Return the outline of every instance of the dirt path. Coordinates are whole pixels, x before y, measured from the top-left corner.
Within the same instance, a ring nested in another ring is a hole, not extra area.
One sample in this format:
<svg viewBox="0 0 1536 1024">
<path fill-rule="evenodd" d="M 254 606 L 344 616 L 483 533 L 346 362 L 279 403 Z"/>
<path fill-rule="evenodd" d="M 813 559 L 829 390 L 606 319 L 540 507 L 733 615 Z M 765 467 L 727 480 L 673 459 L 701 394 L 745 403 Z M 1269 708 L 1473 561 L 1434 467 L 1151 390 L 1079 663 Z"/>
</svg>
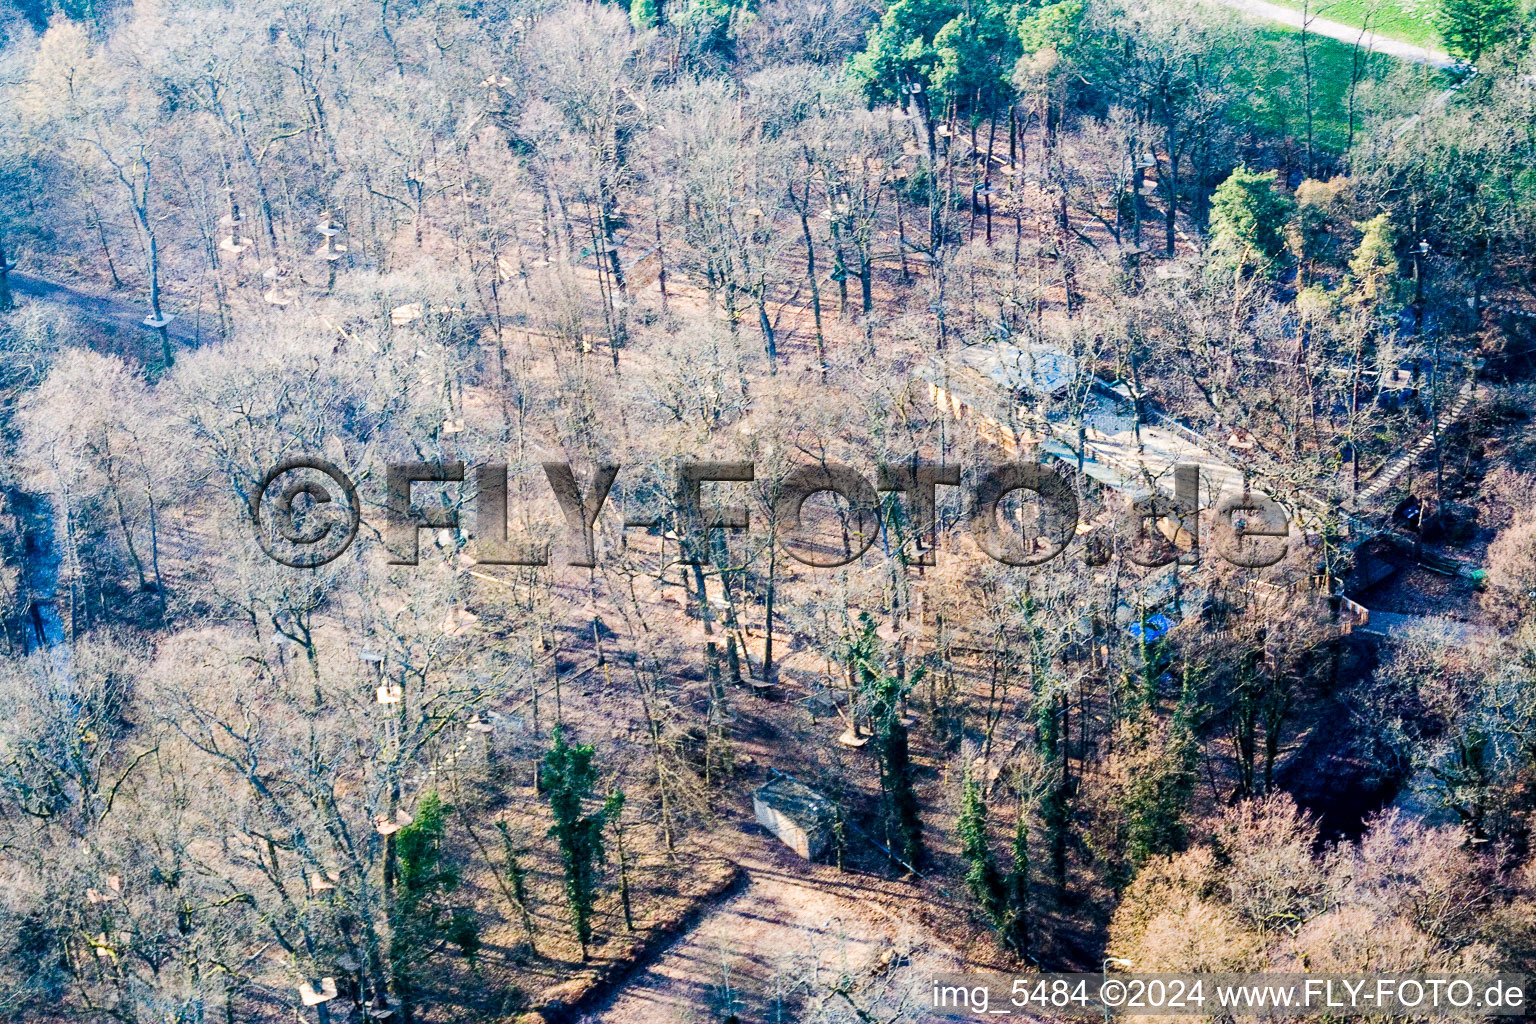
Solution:
<svg viewBox="0 0 1536 1024">
<path fill-rule="evenodd" d="M 1456 62 L 1446 53 L 1383 36 L 1352 26 L 1313 16 L 1304 23 L 1307 32 L 1328 37 L 1352 45 L 1358 42 L 1366 49 L 1401 59 L 1443 68 L 1454 66 Z M 1304 28 L 1303 12 L 1259 0 L 1219 0 L 1222 5 L 1245 14 L 1283 24 L 1296 29 Z"/>
<path fill-rule="evenodd" d="M 607 1001 L 582 1018 L 584 1024 L 690 1024 L 721 1020 L 734 1011 L 741 1024 L 816 1020 L 816 1006 L 829 999 L 840 1013 L 851 1010 L 832 990 L 849 978 L 852 1001 L 878 1018 L 910 1024 L 938 1019 L 925 1012 L 917 993 L 927 991 L 932 974 L 963 969 L 964 956 L 932 939 L 927 930 L 889 906 L 872 878 L 855 873 L 841 874 L 828 865 L 807 864 L 751 823 L 734 821 L 720 831 L 747 873 L 746 887 L 714 908 Z"/>
<path fill-rule="evenodd" d="M 155 333 L 142 323 L 148 312 L 147 305 L 131 303 L 115 297 L 99 294 L 13 270 L 7 275 L 13 295 L 60 304 L 73 309 L 85 316 L 126 332 L 141 332 L 147 339 Z M 175 319 L 166 329 L 174 340 L 186 345 L 195 345 L 198 339 L 197 333 L 187 319 Z"/>
<path fill-rule="evenodd" d="M 796 983 L 819 971 L 831 978 L 845 972 L 858 972 L 875 963 L 886 940 L 881 927 L 868 912 L 786 873 L 756 873 L 743 891 L 722 904 L 641 973 L 591 1020 L 616 1024 L 668 1024 L 721 1018 L 728 1001 L 744 1021 L 773 1020 L 777 1009 L 785 1013 L 803 997 Z"/>
</svg>

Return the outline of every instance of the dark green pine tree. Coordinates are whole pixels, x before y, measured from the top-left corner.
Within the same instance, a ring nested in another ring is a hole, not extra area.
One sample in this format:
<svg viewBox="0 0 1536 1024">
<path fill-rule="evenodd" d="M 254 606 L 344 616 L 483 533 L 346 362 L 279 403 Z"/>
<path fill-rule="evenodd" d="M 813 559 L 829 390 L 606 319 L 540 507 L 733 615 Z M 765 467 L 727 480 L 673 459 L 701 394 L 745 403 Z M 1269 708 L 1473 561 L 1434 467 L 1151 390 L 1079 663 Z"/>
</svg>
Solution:
<svg viewBox="0 0 1536 1024">
<path fill-rule="evenodd" d="M 549 831 L 559 847 L 565 878 L 565 894 L 574 929 L 586 961 L 592 932 L 591 918 L 596 898 L 599 867 L 605 856 L 602 834 L 612 802 L 595 812 L 583 814 L 584 805 L 591 797 L 598 773 L 592 763 L 596 751 L 591 745 L 571 746 L 566 742 L 562 726 L 554 730 L 554 744 L 544 757 L 543 788 L 554 819 Z"/>
<path fill-rule="evenodd" d="M 1195 731 L 1199 711 L 1198 696 L 1199 669 L 1186 662 L 1181 695 L 1160 748 L 1135 774 L 1126 794 L 1125 807 L 1127 819 L 1127 852 L 1132 871 L 1152 856 L 1177 852 L 1184 847 L 1186 836 L 1183 822 L 1187 804 L 1197 780 L 1198 750 Z M 1150 744 L 1150 740 L 1134 737 L 1129 741 Z"/>
<path fill-rule="evenodd" d="M 1012 844 L 1012 867 L 1006 875 L 999 868 L 990 847 L 987 834 L 987 810 L 980 786 L 968 765 L 965 773 L 961 811 L 957 830 L 961 843 L 961 852 L 968 865 L 965 881 L 968 889 L 985 916 L 1009 948 L 1022 955 L 1027 951 L 1030 912 L 1027 806 L 1021 801 Z"/>
<path fill-rule="evenodd" d="M 882 785 L 887 797 L 887 839 L 889 844 L 898 851 L 907 865 L 913 869 L 920 868 L 924 856 L 919 815 L 919 805 L 913 785 L 907 727 L 899 720 L 899 711 L 887 715 L 877 727 L 876 737 L 882 769 Z M 882 682 L 895 683 L 894 677 L 883 677 Z"/>
<path fill-rule="evenodd" d="M 459 871 L 443 850 L 447 816 L 452 809 L 444 805 L 435 792 L 424 795 L 414 814 L 414 821 L 396 834 L 398 866 L 391 918 L 390 960 L 392 983 L 400 1000 L 402 1020 L 412 1021 L 424 963 L 448 941 L 472 959 L 481 947 L 477 922 L 466 908 L 452 906 L 446 897 L 457 889 L 460 879 Z"/>
<path fill-rule="evenodd" d="M 1030 916 L 1030 895 L 1029 886 L 1030 864 L 1028 850 L 1028 816 L 1026 803 L 1020 799 L 1012 845 L 1012 864 L 1006 880 L 1006 916 L 1002 929 L 1004 940 L 1015 952 L 1022 956 L 1028 952 Z"/>
<path fill-rule="evenodd" d="M 901 706 L 907 694 L 922 678 L 922 668 L 904 678 L 886 674 L 878 656 L 879 643 L 873 619 L 866 613 L 861 615 L 861 632 L 850 647 L 850 661 L 859 681 L 859 690 L 874 726 L 874 751 L 880 769 L 886 842 L 889 848 L 906 866 L 914 870 L 920 867 L 924 855 L 918 802 L 913 783 L 908 731 L 901 717 Z"/>
<path fill-rule="evenodd" d="M 1285 251 L 1284 227 L 1291 213 L 1291 203 L 1275 189 L 1277 171 L 1254 172 L 1240 165 L 1217 187 L 1212 196 L 1210 217 L 1211 265 L 1213 269 L 1240 276 L 1250 269 L 1269 277 L 1279 266 Z"/>
<path fill-rule="evenodd" d="M 1133 700 L 1140 700 L 1139 708 L 1134 706 L 1130 708 L 1133 713 L 1138 710 L 1149 712 L 1156 710 L 1163 677 L 1167 674 L 1173 663 L 1171 646 L 1165 632 L 1160 634 L 1154 639 L 1148 639 L 1153 628 L 1147 621 L 1147 617 L 1143 617 L 1138 643 L 1140 656 L 1139 675 L 1139 693 L 1132 695 Z"/>
<path fill-rule="evenodd" d="M 1516 26 L 1519 9 L 1518 0 L 1441 0 L 1436 17 L 1436 25 L 1449 52 L 1468 62 L 1474 62 L 1486 52 L 1496 47 L 1509 38 Z"/>
<path fill-rule="evenodd" d="M 988 920 L 996 925 L 1002 920 L 1006 898 L 1003 878 L 997 866 L 988 842 L 986 806 L 972 768 L 968 764 L 964 777 L 961 811 L 957 829 L 961 844 L 961 852 L 968 865 L 965 881 L 969 891 Z"/>
</svg>

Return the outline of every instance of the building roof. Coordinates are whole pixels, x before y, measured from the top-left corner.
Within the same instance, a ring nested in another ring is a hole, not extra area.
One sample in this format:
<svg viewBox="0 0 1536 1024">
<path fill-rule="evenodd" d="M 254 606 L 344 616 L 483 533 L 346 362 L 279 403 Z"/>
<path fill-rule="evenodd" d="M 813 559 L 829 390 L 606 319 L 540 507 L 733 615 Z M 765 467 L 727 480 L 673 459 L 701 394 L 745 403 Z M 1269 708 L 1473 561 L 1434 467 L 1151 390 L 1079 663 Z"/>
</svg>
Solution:
<svg viewBox="0 0 1536 1024">
<path fill-rule="evenodd" d="M 795 821 L 804 824 L 813 824 L 830 820 L 833 808 L 828 800 L 807 786 L 788 776 L 780 775 L 754 791 L 754 799 L 759 800 Z"/>
<path fill-rule="evenodd" d="M 1025 349 L 1003 341 L 965 347 L 959 353 L 959 361 L 1011 392 L 1041 395 L 1057 395 L 1067 391 L 1078 377 L 1077 359 L 1060 348 L 1047 345 L 1032 345 Z"/>
</svg>

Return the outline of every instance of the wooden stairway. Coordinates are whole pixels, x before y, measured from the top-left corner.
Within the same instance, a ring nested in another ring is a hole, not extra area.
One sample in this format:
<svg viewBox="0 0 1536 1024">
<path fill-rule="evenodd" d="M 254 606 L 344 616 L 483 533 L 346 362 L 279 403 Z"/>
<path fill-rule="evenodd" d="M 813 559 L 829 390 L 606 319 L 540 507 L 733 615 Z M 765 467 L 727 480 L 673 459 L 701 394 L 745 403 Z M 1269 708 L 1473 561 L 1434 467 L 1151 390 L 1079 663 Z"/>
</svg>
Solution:
<svg viewBox="0 0 1536 1024">
<path fill-rule="evenodd" d="M 1406 470 L 1434 444 L 1435 430 L 1428 431 L 1412 446 L 1400 452 L 1381 467 L 1372 477 L 1369 484 L 1356 495 L 1354 504 L 1357 509 L 1366 506 L 1387 491 Z M 1441 415 L 1441 431 L 1455 423 L 1479 394 L 1480 390 L 1475 380 L 1467 383 L 1458 393 L 1452 403 Z"/>
</svg>

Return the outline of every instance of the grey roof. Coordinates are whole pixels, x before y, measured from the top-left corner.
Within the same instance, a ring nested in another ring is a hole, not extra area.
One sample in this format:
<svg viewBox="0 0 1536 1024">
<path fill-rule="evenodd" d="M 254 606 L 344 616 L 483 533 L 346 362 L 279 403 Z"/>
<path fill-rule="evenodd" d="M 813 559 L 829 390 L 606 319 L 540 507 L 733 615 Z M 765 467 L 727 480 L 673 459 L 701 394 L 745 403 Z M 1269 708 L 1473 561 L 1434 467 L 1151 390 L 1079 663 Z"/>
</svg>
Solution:
<svg viewBox="0 0 1536 1024">
<path fill-rule="evenodd" d="M 827 799 L 792 777 L 780 775 L 754 791 L 754 798 L 763 802 L 777 811 L 802 824 L 822 823 L 830 819 L 832 814 L 831 804 Z"/>
<path fill-rule="evenodd" d="M 959 353 L 959 358 L 965 365 L 1014 393 L 1026 392 L 1043 395 L 1056 395 L 1068 390 L 1077 376 L 1077 359 L 1063 350 L 1049 345 L 1035 345 L 1025 348 L 1003 342 L 968 346 Z"/>
</svg>

